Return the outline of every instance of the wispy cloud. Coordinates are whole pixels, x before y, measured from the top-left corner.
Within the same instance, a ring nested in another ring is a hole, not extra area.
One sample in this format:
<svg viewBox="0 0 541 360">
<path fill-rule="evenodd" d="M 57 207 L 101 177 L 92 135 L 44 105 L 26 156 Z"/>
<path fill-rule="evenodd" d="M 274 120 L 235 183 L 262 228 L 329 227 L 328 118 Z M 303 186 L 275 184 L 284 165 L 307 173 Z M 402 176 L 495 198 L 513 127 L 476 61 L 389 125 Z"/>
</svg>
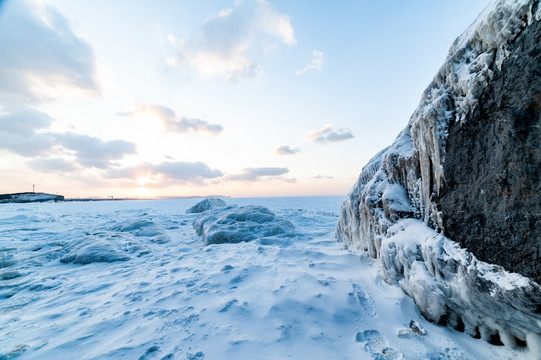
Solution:
<svg viewBox="0 0 541 360">
<path fill-rule="evenodd" d="M 338 142 L 350 139 L 354 137 L 350 130 L 343 128 L 336 130 L 333 129 L 332 125 L 328 124 L 321 129 L 313 131 L 307 134 L 306 138 L 313 141 L 321 143 Z"/>
<path fill-rule="evenodd" d="M 224 180 L 239 181 L 243 181 L 252 182 L 261 180 L 263 178 L 271 178 L 281 176 L 286 174 L 289 172 L 289 168 L 267 167 L 261 167 L 259 168 L 247 168 L 243 169 L 241 173 L 227 176 Z"/>
<path fill-rule="evenodd" d="M 300 69 L 295 72 L 295 75 L 299 76 L 304 74 L 310 71 L 321 71 L 325 62 L 325 58 L 323 52 L 317 50 L 313 50 L 312 57 L 311 61 L 307 65 Z"/>
<path fill-rule="evenodd" d="M 312 179 L 333 179 L 333 177 L 331 176 L 325 176 L 320 174 L 312 177 L 314 178 Z"/>
<path fill-rule="evenodd" d="M 148 105 L 143 105 L 139 106 L 133 111 L 119 113 L 119 115 L 127 116 L 128 115 L 140 115 L 140 114 L 152 116 L 160 120 L 166 129 L 169 131 L 181 133 L 191 132 L 196 133 L 206 133 L 212 135 L 216 135 L 223 131 L 223 126 L 216 124 L 210 124 L 209 122 L 195 118 L 191 118 L 183 116 L 178 116 L 173 109 L 160 105 L 150 104 Z"/>
<path fill-rule="evenodd" d="M 297 148 L 291 148 L 290 146 L 286 145 L 281 145 L 276 149 L 275 150 L 275 154 L 280 155 L 293 155 L 301 151 Z"/>
<path fill-rule="evenodd" d="M 235 6 L 221 11 L 207 19 L 198 31 L 188 38 L 178 38 L 170 33 L 168 40 L 177 47 L 177 55 L 167 59 L 168 64 L 175 67 L 183 67 L 187 66 L 195 68 L 200 76 L 205 78 L 214 77 L 220 77 L 232 82 L 240 78 L 256 77 L 260 70 L 260 60 L 268 52 L 281 43 L 291 46 L 296 43 L 293 27 L 288 16 L 277 11 L 273 5 L 264 0 L 240 0 L 235 2 Z"/>
</svg>

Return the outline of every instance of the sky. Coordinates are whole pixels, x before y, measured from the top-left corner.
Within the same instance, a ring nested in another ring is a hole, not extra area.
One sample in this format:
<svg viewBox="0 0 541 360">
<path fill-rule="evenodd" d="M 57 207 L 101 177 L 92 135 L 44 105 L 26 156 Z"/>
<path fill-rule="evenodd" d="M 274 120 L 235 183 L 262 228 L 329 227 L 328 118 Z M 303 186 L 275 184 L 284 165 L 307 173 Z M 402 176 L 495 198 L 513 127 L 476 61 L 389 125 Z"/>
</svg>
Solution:
<svg viewBox="0 0 541 360">
<path fill-rule="evenodd" d="M 35 191 L 61 194 L 67 197 L 139 197 L 218 195 L 238 197 L 267 196 L 346 195 L 366 162 L 392 141 L 406 125 L 424 91 L 444 61 L 452 41 L 472 23 L 489 0 L 420 0 L 402 1 L 344 0 L 340 1 L 304 0 L 215 0 L 187 1 L 100 0 L 86 1 L 60 0 L 0 0 L 0 193 Z"/>
</svg>

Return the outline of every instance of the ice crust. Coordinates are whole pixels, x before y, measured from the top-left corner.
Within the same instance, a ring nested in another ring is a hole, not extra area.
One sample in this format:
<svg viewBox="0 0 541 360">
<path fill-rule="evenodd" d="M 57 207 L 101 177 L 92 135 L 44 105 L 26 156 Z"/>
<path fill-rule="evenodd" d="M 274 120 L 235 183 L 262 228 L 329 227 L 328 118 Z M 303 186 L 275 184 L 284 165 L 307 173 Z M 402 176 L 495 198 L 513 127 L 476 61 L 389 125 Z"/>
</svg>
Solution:
<svg viewBox="0 0 541 360">
<path fill-rule="evenodd" d="M 235 205 L 231 205 L 227 207 L 214 210 L 204 214 L 194 221 L 194 227 L 198 235 L 202 236 L 203 240 L 205 244 L 237 243 L 257 239 L 267 239 L 272 237 L 291 238 L 295 236 L 295 231 L 292 223 L 284 219 L 276 218 L 275 214 L 268 209 L 262 206 L 250 205 L 239 207 Z"/>
<path fill-rule="evenodd" d="M 481 262 L 438 232 L 444 231 L 441 216 L 434 201 L 446 179 L 443 170 L 448 127 L 451 121 L 465 122 L 466 115 L 474 110 L 480 95 L 492 76 L 494 67 L 500 67 L 508 52 L 508 44 L 529 24 L 540 19 L 540 6 L 538 0 L 498 0 L 490 4 L 477 19 L 453 44 L 444 64 L 424 93 L 406 128 L 400 133 L 392 145 L 380 152 L 367 164 L 342 205 L 336 236 L 351 249 L 360 251 L 379 260 L 388 281 L 398 283 L 415 301 L 424 315 L 435 322 L 446 323 L 493 342 L 497 337 L 512 348 L 526 343 L 531 357 L 540 359 L 541 315 L 534 309 L 541 301 L 541 289 L 539 285 L 520 275 L 508 273 L 500 267 Z"/>
<path fill-rule="evenodd" d="M 221 199 L 217 198 L 209 198 L 199 202 L 190 208 L 186 211 L 187 214 L 192 213 L 199 213 L 213 209 L 224 207 L 227 205 L 225 201 Z"/>
</svg>

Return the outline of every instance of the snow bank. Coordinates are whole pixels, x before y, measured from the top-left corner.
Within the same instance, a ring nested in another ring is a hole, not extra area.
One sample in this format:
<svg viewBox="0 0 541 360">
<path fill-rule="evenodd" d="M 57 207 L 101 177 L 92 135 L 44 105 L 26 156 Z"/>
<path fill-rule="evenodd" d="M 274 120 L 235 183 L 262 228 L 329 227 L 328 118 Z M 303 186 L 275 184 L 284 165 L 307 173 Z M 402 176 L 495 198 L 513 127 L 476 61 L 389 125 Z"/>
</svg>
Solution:
<svg viewBox="0 0 541 360">
<path fill-rule="evenodd" d="M 250 205 L 239 207 L 233 205 L 206 213 L 197 219 L 194 223 L 194 227 L 198 235 L 202 236 L 203 240 L 206 244 L 236 243 L 240 242 L 272 237 L 291 237 L 295 236 L 294 226 L 288 220 L 276 218 L 275 214 L 268 209 L 262 206 Z"/>
<path fill-rule="evenodd" d="M 387 281 L 396 282 L 413 298 L 425 316 L 435 322 L 447 324 L 493 343 L 502 343 L 511 347 L 526 347 L 535 359 L 541 352 L 541 289 L 539 285 L 517 274 L 508 273 L 500 267 L 481 262 L 450 240 L 437 233 L 443 231 L 442 216 L 435 202 L 445 181 L 443 167 L 449 123 L 466 121 L 467 114 L 475 110 L 479 98 L 493 74 L 509 54 L 507 45 L 531 23 L 541 18 L 540 2 L 532 0 L 497 0 L 487 7 L 470 28 L 453 43 L 446 61 L 424 93 L 406 128 L 399 134 L 393 144 L 376 155 L 365 167 L 342 205 L 335 235 L 351 249 L 360 251 L 379 260 Z"/>
<path fill-rule="evenodd" d="M 199 213 L 213 209 L 225 207 L 226 205 L 225 201 L 221 199 L 217 198 L 208 198 L 206 199 L 201 201 L 196 204 L 186 211 L 187 214 L 192 213 Z"/>
</svg>

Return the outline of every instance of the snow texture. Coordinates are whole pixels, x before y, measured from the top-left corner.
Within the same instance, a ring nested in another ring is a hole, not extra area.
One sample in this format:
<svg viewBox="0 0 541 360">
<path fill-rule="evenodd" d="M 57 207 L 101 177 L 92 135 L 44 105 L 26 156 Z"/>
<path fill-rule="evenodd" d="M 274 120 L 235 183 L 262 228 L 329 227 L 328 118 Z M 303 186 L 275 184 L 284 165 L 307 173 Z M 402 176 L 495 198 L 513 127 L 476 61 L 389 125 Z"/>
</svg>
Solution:
<svg viewBox="0 0 541 360">
<path fill-rule="evenodd" d="M 202 236 L 203 240 L 206 245 L 212 244 L 235 243 L 260 239 L 264 241 L 270 238 L 291 238 L 295 236 L 295 231 L 292 223 L 284 219 L 276 218 L 275 214 L 268 209 L 262 206 L 250 205 L 239 207 L 232 205 L 205 213 L 194 222 L 194 227 L 198 235 Z"/>
<path fill-rule="evenodd" d="M 475 109 L 479 97 L 492 75 L 492 69 L 500 66 L 508 53 L 507 46 L 528 24 L 541 19 L 538 0 L 497 0 L 490 4 L 470 27 L 453 43 L 446 61 L 424 93 L 406 128 L 400 133 L 392 145 L 379 153 L 363 168 L 359 178 L 342 204 L 336 236 L 351 249 L 361 251 L 379 260 L 387 281 L 396 282 L 413 298 L 423 314 L 432 321 L 448 324 L 494 343 L 502 342 L 512 348 L 526 347 L 532 358 L 541 358 L 541 316 L 538 308 L 541 301 L 541 289 L 539 285 L 517 274 L 508 273 L 500 267 L 481 262 L 438 233 L 443 231 L 442 216 L 433 200 L 439 193 L 445 178 L 443 171 L 447 134 L 450 121 L 464 122 L 467 114 Z"/>
<path fill-rule="evenodd" d="M 186 211 L 187 215 L 189 213 L 199 213 L 210 210 L 218 208 L 225 207 L 227 204 L 222 199 L 216 198 L 209 198 L 199 202 Z"/>
<path fill-rule="evenodd" d="M 333 238 L 341 197 L 301 197 L 287 198 L 233 199 L 239 206 L 252 205 L 263 206 L 272 211 L 276 218 L 287 218 L 295 227 L 295 237 L 266 242 L 260 239 L 233 244 L 204 245 L 191 226 L 197 215 L 183 213 L 198 200 L 166 200 L 75 202 L 31 204 L 6 204 L 0 207 L 0 359 L 179 359 L 183 360 L 252 359 L 444 359 L 522 359 L 525 351 L 495 346 L 451 329 L 434 325 L 421 316 L 412 300 L 396 285 L 385 283 L 374 259 L 361 258 L 347 250 Z M 112 260 L 111 254 L 129 258 L 123 261 L 91 262 L 87 264 L 65 263 L 60 260 L 66 256 L 89 254 L 81 249 L 98 244 L 105 259 Z M 157 232 L 171 240 L 166 245 L 156 242 Z"/>
</svg>

